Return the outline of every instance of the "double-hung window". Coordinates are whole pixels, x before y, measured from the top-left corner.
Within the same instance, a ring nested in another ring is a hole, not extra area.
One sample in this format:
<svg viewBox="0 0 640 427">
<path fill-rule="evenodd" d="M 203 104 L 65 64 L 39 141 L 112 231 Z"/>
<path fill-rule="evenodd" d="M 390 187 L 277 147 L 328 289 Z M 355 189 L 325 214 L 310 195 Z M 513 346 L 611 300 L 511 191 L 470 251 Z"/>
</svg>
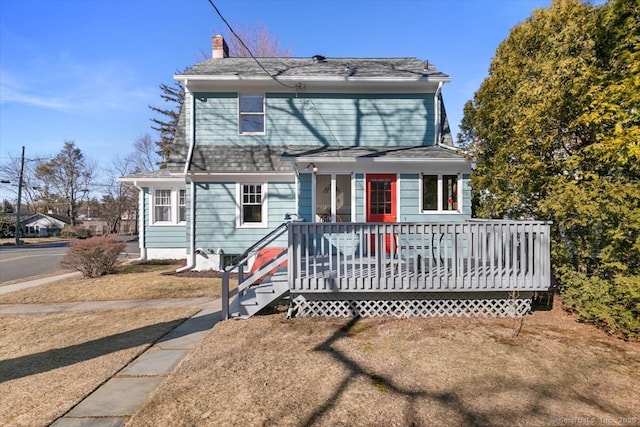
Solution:
<svg viewBox="0 0 640 427">
<path fill-rule="evenodd" d="M 460 188 L 458 175 L 434 174 L 423 174 L 421 182 L 421 210 L 424 212 L 431 212 L 435 211 L 442 212 L 458 212 L 460 208 Z"/>
<path fill-rule="evenodd" d="M 185 222 L 186 220 L 186 190 L 184 189 L 180 189 L 178 195 L 178 221 L 181 222 Z"/>
<path fill-rule="evenodd" d="M 265 113 L 264 96 L 260 95 L 239 95 L 239 134 L 265 134 Z"/>
<path fill-rule="evenodd" d="M 186 222 L 186 190 L 177 188 L 157 188 L 151 190 L 151 223 L 155 225 L 172 225 Z"/>
<path fill-rule="evenodd" d="M 239 204 L 238 208 L 237 223 L 237 227 L 256 228 L 268 227 L 267 211 L 266 184 L 258 183 L 239 183 L 237 189 Z"/>
<path fill-rule="evenodd" d="M 154 195 L 154 222 L 172 222 L 171 207 L 172 203 L 171 190 L 165 189 L 156 189 Z"/>
</svg>

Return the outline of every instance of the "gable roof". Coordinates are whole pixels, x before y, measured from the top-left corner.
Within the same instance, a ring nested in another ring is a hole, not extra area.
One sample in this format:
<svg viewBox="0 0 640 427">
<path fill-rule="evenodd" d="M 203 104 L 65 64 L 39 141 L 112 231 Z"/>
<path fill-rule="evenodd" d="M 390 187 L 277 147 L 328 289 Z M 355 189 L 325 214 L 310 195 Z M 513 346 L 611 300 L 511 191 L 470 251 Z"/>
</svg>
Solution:
<svg viewBox="0 0 640 427">
<path fill-rule="evenodd" d="M 300 79 L 316 77 L 325 79 L 338 78 L 391 78 L 416 80 L 421 79 L 449 81 L 449 76 L 437 70 L 424 61 L 414 58 L 326 58 L 322 61 L 311 58 L 295 58 L 287 57 L 267 58 L 258 58 L 259 63 L 252 58 L 212 58 L 195 65 L 176 76 L 177 79 L 188 76 L 211 76 L 215 77 L 232 76 L 239 79 L 246 78 L 262 78 L 278 77 Z"/>
<path fill-rule="evenodd" d="M 52 214 L 36 213 L 21 219 L 20 224 L 27 224 L 36 221 L 40 219 L 47 219 L 56 221 L 60 223 L 64 226 L 65 225 L 70 225 L 72 221 L 70 217 L 64 215 Z"/>
</svg>

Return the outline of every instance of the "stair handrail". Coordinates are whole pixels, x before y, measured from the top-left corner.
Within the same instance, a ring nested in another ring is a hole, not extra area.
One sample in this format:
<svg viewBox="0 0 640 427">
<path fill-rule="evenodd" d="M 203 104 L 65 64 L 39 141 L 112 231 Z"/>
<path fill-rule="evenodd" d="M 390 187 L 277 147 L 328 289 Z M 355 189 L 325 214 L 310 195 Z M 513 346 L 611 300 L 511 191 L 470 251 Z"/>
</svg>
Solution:
<svg viewBox="0 0 640 427">
<path fill-rule="evenodd" d="M 279 237 L 286 231 L 291 220 L 287 220 L 259 240 L 248 248 L 241 254 L 233 258 L 230 262 L 225 264 L 223 268 L 221 300 L 222 308 L 221 310 L 222 320 L 229 320 L 229 275 L 231 271 L 237 267 L 239 267 L 239 273 L 238 284 L 243 281 L 242 266 L 248 262 L 251 254 L 257 250 L 262 249 Z M 239 293 L 240 289 L 235 290 Z"/>
<path fill-rule="evenodd" d="M 223 271 L 227 272 L 232 270 L 238 266 L 247 262 L 250 257 L 251 253 L 263 248 L 282 235 L 288 229 L 289 221 L 286 221 L 281 224 L 248 248 L 241 254 L 235 257 L 229 262 L 224 265 Z"/>
</svg>

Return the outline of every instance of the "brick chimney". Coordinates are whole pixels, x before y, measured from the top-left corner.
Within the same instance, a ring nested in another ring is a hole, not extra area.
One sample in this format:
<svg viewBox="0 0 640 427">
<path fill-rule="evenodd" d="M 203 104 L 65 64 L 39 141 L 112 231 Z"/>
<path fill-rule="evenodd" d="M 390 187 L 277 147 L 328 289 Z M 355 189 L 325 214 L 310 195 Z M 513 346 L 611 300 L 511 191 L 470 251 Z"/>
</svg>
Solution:
<svg viewBox="0 0 640 427">
<path fill-rule="evenodd" d="M 229 49 L 222 35 L 217 35 L 212 38 L 212 45 L 213 49 L 212 58 L 225 58 L 229 57 Z"/>
</svg>

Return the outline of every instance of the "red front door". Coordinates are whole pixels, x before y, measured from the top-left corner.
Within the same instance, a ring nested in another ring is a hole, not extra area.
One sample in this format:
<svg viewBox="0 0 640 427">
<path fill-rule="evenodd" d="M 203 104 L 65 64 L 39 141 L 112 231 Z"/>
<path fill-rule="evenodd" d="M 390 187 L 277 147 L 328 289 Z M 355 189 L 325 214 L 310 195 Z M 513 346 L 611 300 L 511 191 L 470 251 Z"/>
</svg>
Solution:
<svg viewBox="0 0 640 427">
<path fill-rule="evenodd" d="M 396 174 L 367 174 L 366 180 L 367 200 L 367 222 L 397 222 L 396 188 Z M 385 236 L 386 243 L 385 244 L 387 253 L 393 252 L 390 234 Z M 374 236 L 372 236 L 372 244 L 371 253 L 375 252 Z"/>
</svg>

